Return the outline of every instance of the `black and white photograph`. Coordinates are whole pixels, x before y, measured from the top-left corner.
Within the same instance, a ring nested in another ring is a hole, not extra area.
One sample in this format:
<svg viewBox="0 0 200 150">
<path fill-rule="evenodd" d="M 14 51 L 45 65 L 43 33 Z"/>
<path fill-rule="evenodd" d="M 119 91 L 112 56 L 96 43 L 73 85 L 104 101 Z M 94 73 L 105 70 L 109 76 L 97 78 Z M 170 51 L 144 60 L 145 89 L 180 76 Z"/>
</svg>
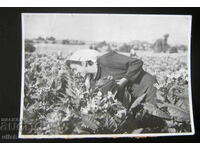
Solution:
<svg viewBox="0 0 200 150">
<path fill-rule="evenodd" d="M 190 63 L 191 43 L 191 30 L 192 16 L 188 15 L 172 15 L 124 14 L 105 14 L 63 13 L 22 13 L 22 62 L 20 123 L 19 138 L 69 138 L 140 137 L 149 137 L 170 136 L 191 135 L 195 134 L 193 117 L 191 87 L 191 67 Z"/>
</svg>

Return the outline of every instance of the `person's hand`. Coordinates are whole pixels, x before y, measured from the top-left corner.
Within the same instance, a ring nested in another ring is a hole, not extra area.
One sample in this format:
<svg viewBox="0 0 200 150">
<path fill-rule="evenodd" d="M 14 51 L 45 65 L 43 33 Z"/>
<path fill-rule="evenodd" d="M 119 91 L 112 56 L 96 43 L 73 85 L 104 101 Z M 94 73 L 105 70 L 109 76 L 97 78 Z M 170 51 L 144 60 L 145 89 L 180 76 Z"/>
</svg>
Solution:
<svg viewBox="0 0 200 150">
<path fill-rule="evenodd" d="M 116 80 L 118 85 L 120 86 L 118 87 L 124 87 L 125 85 L 128 81 L 126 78 L 123 78 L 119 80 Z"/>
<path fill-rule="evenodd" d="M 124 88 L 126 84 L 128 81 L 126 78 L 123 78 L 119 80 L 116 80 L 117 86 L 118 84 L 118 88 L 115 96 L 116 99 L 123 99 L 123 94 L 124 96 L 123 92 L 124 94 Z"/>
<path fill-rule="evenodd" d="M 85 82 L 86 90 L 89 91 L 91 85 L 90 84 L 90 75 L 88 73 L 86 76 Z"/>
</svg>

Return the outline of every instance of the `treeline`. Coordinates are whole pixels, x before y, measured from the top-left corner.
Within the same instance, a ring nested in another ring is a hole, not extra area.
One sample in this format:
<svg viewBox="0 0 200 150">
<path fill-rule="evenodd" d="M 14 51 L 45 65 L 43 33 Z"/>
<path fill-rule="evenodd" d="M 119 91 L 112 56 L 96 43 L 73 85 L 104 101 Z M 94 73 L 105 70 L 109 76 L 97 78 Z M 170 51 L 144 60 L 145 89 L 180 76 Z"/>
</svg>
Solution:
<svg viewBox="0 0 200 150">
<path fill-rule="evenodd" d="M 68 39 L 58 40 L 54 37 L 48 37 L 44 38 L 40 36 L 38 38 L 30 39 L 26 39 L 25 42 L 25 50 L 29 52 L 31 52 L 35 51 L 34 43 L 54 44 L 73 45 L 85 45 L 85 44 L 89 45 L 89 48 L 92 49 L 100 51 L 105 49 L 106 50 L 112 50 L 122 52 L 126 52 L 128 53 L 132 51 L 130 50 L 139 51 L 152 51 L 156 53 L 162 53 L 160 52 L 167 53 L 172 53 L 185 52 L 188 50 L 188 46 L 183 44 L 177 45 L 171 45 L 167 43 L 167 40 L 169 36 L 169 34 L 165 34 L 163 38 L 161 38 L 157 39 L 154 43 L 146 42 L 148 41 L 132 40 L 134 41 L 124 43 L 120 42 L 110 42 L 106 41 L 96 42 L 91 42 L 93 41 L 88 42 L 81 40 L 76 40 Z"/>
<path fill-rule="evenodd" d="M 79 40 L 67 39 L 59 40 L 54 37 L 53 36 L 44 38 L 44 37 L 39 36 L 38 38 L 30 39 L 26 39 L 26 42 L 33 43 L 38 43 L 53 44 L 59 44 L 74 45 L 83 45 L 86 43 L 83 41 Z"/>
<path fill-rule="evenodd" d="M 58 40 L 54 37 L 50 36 L 52 37 L 48 37 L 44 38 L 40 36 L 38 38 L 30 39 L 25 39 L 25 51 L 28 52 L 34 52 L 36 49 L 37 48 L 33 45 L 38 43 L 51 44 L 58 44 L 73 45 L 85 45 L 85 42 L 84 41 L 76 40 L 66 39 L 62 40 Z"/>
<path fill-rule="evenodd" d="M 62 40 L 62 44 L 71 45 L 85 45 L 85 42 L 78 40 L 74 40 L 64 39 L 66 40 Z"/>
<path fill-rule="evenodd" d="M 137 50 L 141 50 L 146 51 L 150 49 L 151 44 L 145 41 L 142 42 L 137 40 L 138 41 L 127 42 L 129 43 L 112 42 L 108 42 L 104 41 L 95 43 L 93 43 L 90 45 L 90 49 L 101 50 L 103 49 L 112 50 L 123 52 L 128 52 L 128 54 L 131 50 L 132 49 Z"/>
<path fill-rule="evenodd" d="M 118 43 L 102 41 L 103 42 L 92 43 L 88 48 L 96 50 L 101 51 L 102 49 L 111 50 L 123 52 L 125 52 L 129 53 L 132 49 L 136 51 L 152 51 L 156 53 L 162 53 L 160 52 L 167 53 L 171 53 L 186 52 L 188 49 L 187 45 L 182 44 L 178 45 L 174 45 L 174 46 L 168 44 L 158 43 L 157 45 L 157 42 L 153 43 L 150 43 L 146 41 L 142 41 L 136 40 L 131 42 L 125 43 Z"/>
</svg>

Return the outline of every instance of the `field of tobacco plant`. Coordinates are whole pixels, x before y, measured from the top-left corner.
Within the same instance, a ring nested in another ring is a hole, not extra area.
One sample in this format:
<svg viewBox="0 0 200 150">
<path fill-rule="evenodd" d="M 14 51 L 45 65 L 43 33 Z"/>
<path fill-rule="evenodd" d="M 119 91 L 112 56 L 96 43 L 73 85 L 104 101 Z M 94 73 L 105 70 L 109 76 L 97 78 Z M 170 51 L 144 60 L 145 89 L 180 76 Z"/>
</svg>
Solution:
<svg viewBox="0 0 200 150">
<path fill-rule="evenodd" d="M 143 95 L 135 100 L 129 109 L 126 109 L 119 101 L 115 99 L 113 94 L 109 92 L 105 95 L 98 91 L 91 93 L 87 93 L 84 83 L 84 78 L 70 70 L 65 63 L 68 58 L 63 55 L 39 53 L 36 52 L 32 53 L 25 53 L 24 87 L 23 127 L 22 132 L 23 135 L 55 135 L 78 134 L 112 134 L 135 133 L 153 133 L 157 132 L 162 133 L 178 133 L 191 132 L 191 125 L 189 109 L 188 84 L 188 76 L 187 55 L 185 54 L 176 55 L 170 54 L 163 55 L 141 56 L 141 58 L 144 62 L 144 69 L 155 76 L 160 84 L 154 85 L 158 88 L 157 97 L 157 104 L 156 106 L 143 102 L 144 95 Z M 129 122 L 131 116 L 142 119 L 142 118 L 153 117 L 158 119 L 161 123 L 157 123 L 157 127 L 135 126 L 134 121 Z M 132 129 L 131 129 L 127 126 L 132 126 Z"/>
</svg>

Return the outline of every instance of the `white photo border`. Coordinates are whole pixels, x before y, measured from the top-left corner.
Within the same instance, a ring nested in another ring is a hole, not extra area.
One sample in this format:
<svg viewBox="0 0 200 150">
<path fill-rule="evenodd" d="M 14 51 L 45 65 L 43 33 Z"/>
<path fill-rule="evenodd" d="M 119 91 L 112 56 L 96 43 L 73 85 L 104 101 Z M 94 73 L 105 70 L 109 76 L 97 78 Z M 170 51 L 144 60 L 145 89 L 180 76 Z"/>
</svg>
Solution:
<svg viewBox="0 0 200 150">
<path fill-rule="evenodd" d="M 185 136 L 194 135 L 195 133 L 194 119 L 193 115 L 192 96 L 191 73 L 191 40 L 192 20 L 192 15 L 179 15 L 173 14 L 175 15 L 157 14 L 116 14 L 96 13 L 46 13 L 21 13 L 22 33 L 22 64 L 21 85 L 21 94 L 20 117 L 19 132 L 18 137 L 24 139 L 43 139 L 43 138 L 47 139 L 51 138 L 66 139 L 72 139 L 77 138 L 75 139 L 81 138 L 79 139 L 86 138 L 117 138 L 121 137 L 132 138 L 153 137 L 166 136 Z M 24 81 L 25 53 L 25 39 L 24 20 L 24 16 L 26 16 L 27 15 L 116 15 L 120 16 L 129 15 L 135 16 L 133 15 L 140 16 L 184 16 L 189 18 L 190 20 L 188 43 L 188 77 L 189 75 L 188 82 L 189 98 L 190 116 L 191 128 L 191 132 L 185 133 L 148 133 L 142 134 L 144 133 L 136 134 L 99 134 L 79 135 L 23 135 L 22 132 L 23 111 L 24 105 Z"/>
</svg>

